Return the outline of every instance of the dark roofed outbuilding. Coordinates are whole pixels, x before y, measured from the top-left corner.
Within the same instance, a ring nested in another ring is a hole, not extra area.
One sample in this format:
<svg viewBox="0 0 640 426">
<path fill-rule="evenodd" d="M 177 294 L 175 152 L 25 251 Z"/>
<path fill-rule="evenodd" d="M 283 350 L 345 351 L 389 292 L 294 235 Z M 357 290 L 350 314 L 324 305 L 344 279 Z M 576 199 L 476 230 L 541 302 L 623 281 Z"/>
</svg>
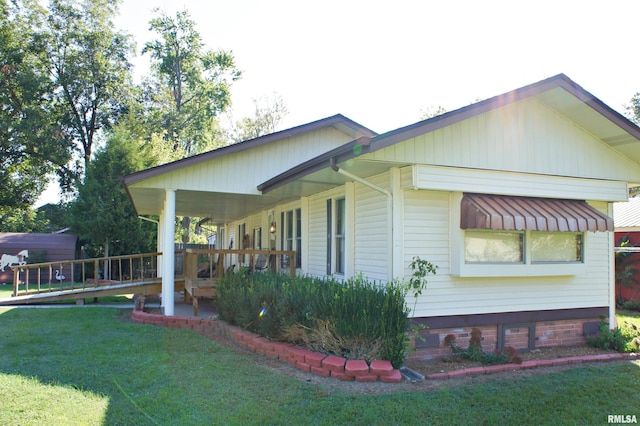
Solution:
<svg viewBox="0 0 640 426">
<path fill-rule="evenodd" d="M 24 259 L 29 263 L 52 262 L 76 259 L 77 247 L 77 236 L 69 234 L 18 233 L 0 233 L 0 256 L 5 255 L 16 256 L 24 250 L 28 250 L 28 258 Z M 0 284 L 13 281 L 13 272 L 10 267 L 5 266 L 4 271 L 0 270 Z"/>
</svg>

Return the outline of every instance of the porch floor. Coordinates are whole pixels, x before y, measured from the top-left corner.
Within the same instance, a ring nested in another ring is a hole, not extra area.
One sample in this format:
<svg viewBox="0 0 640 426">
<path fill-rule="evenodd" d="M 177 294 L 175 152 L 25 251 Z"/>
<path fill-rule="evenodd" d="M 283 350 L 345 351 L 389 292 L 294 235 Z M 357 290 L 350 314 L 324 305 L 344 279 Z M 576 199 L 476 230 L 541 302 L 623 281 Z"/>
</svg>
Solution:
<svg viewBox="0 0 640 426">
<path fill-rule="evenodd" d="M 185 301 L 183 292 L 176 292 L 174 298 L 174 316 L 189 317 L 194 317 L 193 307 L 192 303 L 188 303 Z M 217 311 L 212 298 L 202 297 L 199 299 L 198 310 L 198 318 L 208 319 L 212 316 L 217 315 Z M 160 308 L 160 302 L 150 302 L 145 304 L 145 310 L 148 308 Z"/>
</svg>

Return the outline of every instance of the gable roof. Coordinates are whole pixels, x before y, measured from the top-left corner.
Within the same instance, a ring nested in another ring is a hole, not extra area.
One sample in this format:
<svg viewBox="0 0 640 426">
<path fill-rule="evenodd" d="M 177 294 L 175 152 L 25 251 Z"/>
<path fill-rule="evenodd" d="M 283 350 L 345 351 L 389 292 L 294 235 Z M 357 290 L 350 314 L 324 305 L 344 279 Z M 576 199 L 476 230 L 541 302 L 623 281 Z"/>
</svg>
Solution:
<svg viewBox="0 0 640 426">
<path fill-rule="evenodd" d="M 495 109 L 535 96 L 539 101 L 556 110 L 601 140 L 640 164 L 640 128 L 587 91 L 564 74 L 559 74 L 549 78 L 444 114 L 373 137 L 355 150 L 347 144 L 333 151 L 334 156 L 329 159 L 327 154 L 319 156 L 293 168 L 259 185 L 258 189 L 266 194 L 313 173 L 309 180 L 317 183 L 323 181 L 325 189 L 342 184 L 346 181 L 346 177 L 330 172 L 331 164 L 339 164 L 423 134 L 434 131 Z M 355 173 L 365 178 L 384 171 L 384 164 L 368 162 Z M 296 188 L 279 189 L 293 195 L 308 195 L 310 187 L 303 189 L 301 184 Z"/>
<path fill-rule="evenodd" d="M 230 154 L 246 150 L 270 143 L 297 136 L 306 133 L 328 127 L 333 127 L 349 135 L 355 139 L 362 136 L 368 137 L 372 137 L 378 134 L 373 131 L 340 114 L 339 114 L 298 126 L 227 146 L 172 162 L 144 170 L 128 175 L 123 178 L 123 183 L 127 185 L 165 173 L 178 169 L 190 166 L 224 156 Z"/>
</svg>

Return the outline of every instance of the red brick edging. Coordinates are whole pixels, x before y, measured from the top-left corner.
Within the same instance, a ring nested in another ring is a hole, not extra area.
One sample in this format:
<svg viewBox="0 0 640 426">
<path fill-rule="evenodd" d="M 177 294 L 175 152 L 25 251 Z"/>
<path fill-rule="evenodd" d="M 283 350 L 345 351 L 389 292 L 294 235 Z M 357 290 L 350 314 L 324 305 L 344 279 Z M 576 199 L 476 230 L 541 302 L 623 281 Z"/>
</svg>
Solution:
<svg viewBox="0 0 640 426">
<path fill-rule="evenodd" d="M 331 377 L 345 381 L 398 383 L 403 379 L 399 370 L 393 368 L 389 360 L 374 360 L 369 364 L 363 360 L 348 360 L 344 358 L 317 353 L 291 344 L 271 341 L 263 337 L 231 325 L 219 320 L 154 314 L 135 309 L 132 314 L 132 320 L 139 323 L 178 328 L 190 328 L 205 336 L 223 336 L 229 338 L 242 347 L 252 352 L 275 359 L 281 360 L 303 371 L 324 377 Z"/>
<path fill-rule="evenodd" d="M 504 364 L 480 367 L 475 367 L 447 372 L 435 373 L 426 376 L 426 378 L 432 380 L 447 379 L 465 376 L 488 374 L 500 372 L 530 369 L 541 367 L 545 367 L 592 362 L 600 362 L 618 360 L 640 360 L 640 354 L 636 353 L 613 353 L 611 354 L 589 355 L 554 359 L 548 360 L 525 361 L 520 364 Z"/>
</svg>

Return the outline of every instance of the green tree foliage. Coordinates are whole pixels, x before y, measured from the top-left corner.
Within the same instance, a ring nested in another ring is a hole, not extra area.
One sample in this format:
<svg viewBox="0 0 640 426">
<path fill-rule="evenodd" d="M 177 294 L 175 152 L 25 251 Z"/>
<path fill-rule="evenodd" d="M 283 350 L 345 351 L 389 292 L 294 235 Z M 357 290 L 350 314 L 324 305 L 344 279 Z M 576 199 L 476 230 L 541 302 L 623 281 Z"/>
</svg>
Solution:
<svg viewBox="0 0 640 426">
<path fill-rule="evenodd" d="M 626 106 L 626 115 L 629 120 L 633 121 L 636 125 L 640 125 L 640 91 L 631 98 L 631 104 Z M 640 187 L 629 187 L 629 197 L 637 197 L 640 193 Z"/>
<path fill-rule="evenodd" d="M 629 119 L 638 125 L 640 125 L 640 91 L 631 98 L 631 104 L 626 106 L 627 116 Z"/>
<path fill-rule="evenodd" d="M 150 166 L 141 143 L 122 128 L 117 128 L 110 134 L 105 147 L 98 150 L 93 161 L 89 164 L 84 182 L 78 189 L 78 195 L 71 208 L 73 230 L 88 247 L 90 256 L 104 255 L 107 250 L 112 255 L 142 253 L 155 251 L 155 241 L 158 229 L 155 224 L 140 220 L 137 216 L 120 180 L 122 176 L 138 171 Z"/>
<path fill-rule="evenodd" d="M 21 4 L 15 2 L 10 5 L 4 0 L 0 0 L 0 189 L 0 215 L 5 219 L 9 217 L 26 217 L 31 206 L 46 186 L 49 174 L 65 166 L 71 157 L 66 147 L 68 139 L 57 123 L 58 117 L 53 99 L 54 86 L 49 78 L 47 70 L 38 59 L 39 52 L 33 41 L 34 34 L 33 29 L 42 25 L 46 12 L 37 3 L 26 0 Z"/>
<path fill-rule="evenodd" d="M 127 34 L 114 30 L 112 19 L 117 13 L 120 0 L 51 0 L 47 17 L 42 26 L 35 35 L 34 43 L 40 50 L 40 60 L 47 69 L 55 90 L 51 92 L 51 103 L 57 110 L 60 128 L 65 139 L 72 143 L 67 147 L 73 154 L 76 162 L 61 175 L 61 186 L 67 190 L 71 190 L 81 177 L 83 168 L 87 167 L 91 159 L 93 149 L 100 131 L 111 127 L 117 120 L 123 109 L 130 84 L 130 67 L 129 58 L 133 53 L 133 43 Z"/>
<path fill-rule="evenodd" d="M 447 110 L 443 107 L 439 105 L 436 107 L 432 105 L 425 109 L 421 109 L 420 116 L 420 120 L 424 120 L 432 118 L 443 114 L 447 112 Z"/>
<path fill-rule="evenodd" d="M 196 30 L 194 22 L 186 10 L 173 17 L 162 14 L 150 21 L 150 30 L 158 34 L 159 38 L 145 45 L 142 52 L 149 54 L 152 60 L 154 74 L 144 85 L 143 101 L 147 110 L 146 117 L 150 122 L 152 130 L 163 129 L 162 137 L 178 157 L 185 157 L 215 146 L 218 134 L 216 116 L 231 105 L 230 87 L 233 82 L 240 78 L 241 72 L 235 67 L 235 60 L 231 52 L 223 51 L 204 50 L 200 34 Z"/>
<path fill-rule="evenodd" d="M 272 98 L 264 97 L 253 99 L 254 107 L 254 115 L 251 117 L 245 117 L 234 125 L 230 133 L 230 137 L 235 143 L 259 137 L 277 131 L 279 125 L 283 118 L 289 113 L 286 104 L 278 94 L 274 94 Z"/>
</svg>

